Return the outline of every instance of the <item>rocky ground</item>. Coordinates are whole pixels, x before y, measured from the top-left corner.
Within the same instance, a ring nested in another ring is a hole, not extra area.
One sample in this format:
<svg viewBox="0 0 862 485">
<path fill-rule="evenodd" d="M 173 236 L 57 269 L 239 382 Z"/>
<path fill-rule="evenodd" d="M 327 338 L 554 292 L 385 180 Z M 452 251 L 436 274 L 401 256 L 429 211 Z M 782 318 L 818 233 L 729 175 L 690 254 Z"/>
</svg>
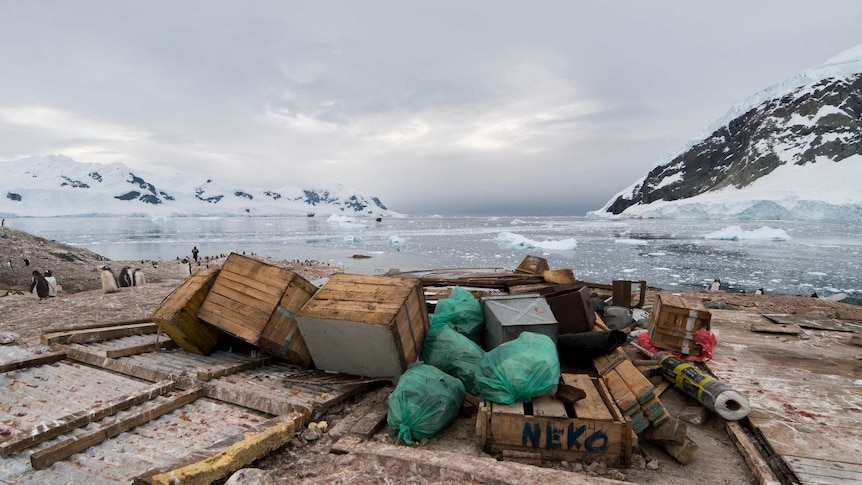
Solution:
<svg viewBox="0 0 862 485">
<path fill-rule="evenodd" d="M 49 330 L 148 318 L 160 304 L 188 275 L 188 265 L 180 262 L 110 261 L 92 252 L 35 237 L 12 228 L 0 228 L 0 257 L 4 263 L 0 272 L 0 334 L 15 333 L 18 345 L 39 350 L 39 335 Z M 384 466 L 373 460 L 364 460 L 353 455 L 335 455 L 328 453 L 334 438 L 325 433 L 320 437 L 299 435 L 290 444 L 256 463 L 275 482 L 319 484 L 358 483 L 402 483 L 425 484 L 452 483 L 445 478 L 424 476 L 405 466 Z M 559 470 L 640 483 L 684 483 L 693 471 L 677 463 L 661 450 L 643 442 L 631 468 L 610 468 L 600 463 L 550 463 L 545 465 Z M 705 304 L 720 303 L 764 313 L 785 313 L 808 314 L 844 319 L 862 320 L 862 307 L 799 296 L 772 296 L 695 292 L 687 295 L 701 298 Z M 714 416 L 697 430 L 701 453 L 725 460 L 731 471 L 720 476 L 696 476 L 701 484 L 747 484 L 755 481 L 724 431 L 721 419 Z M 452 452 L 469 456 L 485 456 L 475 438 L 474 419 L 461 417 L 436 437 L 421 444 L 421 449 Z M 116 269 L 126 266 L 143 268 L 147 279 L 147 285 L 122 289 L 119 293 L 106 294 L 100 289 L 99 268 L 106 264 Z M 26 292 L 32 269 L 53 269 L 62 288 L 57 297 L 41 300 Z M 339 270 L 316 262 L 277 262 L 281 266 L 295 271 L 312 282 Z M 362 402 L 363 395 L 334 407 L 323 418 L 332 428 Z M 683 408 L 692 404 L 671 390 L 662 397 L 668 407 Z M 384 428 L 374 439 L 382 443 L 395 443 L 394 436 Z M 201 267 L 222 265 L 222 259 L 201 262 Z M 649 292 L 646 302 L 651 303 L 655 293 Z M 30 259 L 30 266 L 24 266 L 23 258 Z"/>
</svg>

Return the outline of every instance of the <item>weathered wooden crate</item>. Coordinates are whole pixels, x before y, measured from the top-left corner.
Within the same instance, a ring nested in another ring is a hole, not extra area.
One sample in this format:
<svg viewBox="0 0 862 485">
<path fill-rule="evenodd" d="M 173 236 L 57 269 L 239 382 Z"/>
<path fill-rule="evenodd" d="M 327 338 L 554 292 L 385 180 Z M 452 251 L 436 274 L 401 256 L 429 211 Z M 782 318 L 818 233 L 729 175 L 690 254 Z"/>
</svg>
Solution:
<svg viewBox="0 0 862 485">
<path fill-rule="evenodd" d="M 297 314 L 297 321 L 317 368 L 327 370 L 371 377 L 398 378 L 408 365 L 418 359 L 429 324 L 422 287 L 419 280 L 379 276 L 356 275 L 339 273 L 334 275 Z"/>
<path fill-rule="evenodd" d="M 698 302 L 685 301 L 681 296 L 670 293 L 659 293 L 649 319 L 648 331 L 654 345 L 660 348 L 678 351 L 684 354 L 699 355 L 701 351 L 700 347 L 693 341 L 693 332 L 703 329 L 710 330 L 711 313 Z"/>
<path fill-rule="evenodd" d="M 531 402 L 506 405 L 486 401 L 480 404 L 476 427 L 480 441 L 488 452 L 495 453 L 510 450 L 541 454 L 542 459 L 561 460 L 599 460 L 611 463 L 629 464 L 634 439 L 630 418 L 623 416 L 609 398 L 608 392 L 601 378 L 592 378 L 587 375 L 575 374 L 563 374 L 563 383 L 585 390 L 587 396 L 571 405 L 565 405 L 550 394 L 539 397 Z"/>
<path fill-rule="evenodd" d="M 550 269 L 548 262 L 545 258 L 529 255 L 522 260 L 515 272 L 542 276 L 544 272 Z"/>
<path fill-rule="evenodd" d="M 219 269 L 204 269 L 196 272 L 166 298 L 151 316 L 152 321 L 163 331 L 169 335 L 174 342 L 187 351 L 208 356 L 224 333 L 221 330 L 204 322 L 197 317 L 197 313 L 214 283 L 219 273 Z"/>
<path fill-rule="evenodd" d="M 209 293 L 197 313 L 198 318 L 226 332 L 295 364 L 308 367 L 311 363 L 311 357 L 302 335 L 297 329 L 295 315 L 316 291 L 316 287 L 294 272 L 276 266 L 272 261 L 262 258 L 231 253 L 225 262 Z"/>
</svg>

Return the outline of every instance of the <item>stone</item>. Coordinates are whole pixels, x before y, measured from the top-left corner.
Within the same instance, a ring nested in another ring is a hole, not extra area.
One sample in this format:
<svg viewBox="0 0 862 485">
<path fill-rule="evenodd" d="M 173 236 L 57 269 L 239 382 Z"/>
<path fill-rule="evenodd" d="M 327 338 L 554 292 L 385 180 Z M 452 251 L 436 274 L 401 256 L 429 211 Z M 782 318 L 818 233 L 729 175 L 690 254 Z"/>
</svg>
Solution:
<svg viewBox="0 0 862 485">
<path fill-rule="evenodd" d="M 659 462 L 654 459 L 649 461 L 646 464 L 646 468 L 650 470 L 658 470 L 659 468 Z"/>
<path fill-rule="evenodd" d="M 255 468 L 244 468 L 233 473 L 229 479 L 225 483 L 225 485 L 276 485 L 271 475 L 267 472 L 263 470 Z"/>
</svg>

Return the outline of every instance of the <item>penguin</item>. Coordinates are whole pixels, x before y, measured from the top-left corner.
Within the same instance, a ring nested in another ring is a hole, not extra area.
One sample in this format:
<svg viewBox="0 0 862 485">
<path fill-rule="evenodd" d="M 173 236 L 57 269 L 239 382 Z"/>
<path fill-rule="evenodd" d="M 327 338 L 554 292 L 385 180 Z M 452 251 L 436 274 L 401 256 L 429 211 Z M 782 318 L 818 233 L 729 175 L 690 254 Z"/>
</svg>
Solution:
<svg viewBox="0 0 862 485">
<path fill-rule="evenodd" d="M 44 275 L 44 277 L 47 282 L 49 286 L 49 292 L 48 297 L 56 297 L 57 291 L 57 281 L 51 270 L 47 270 Z"/>
<path fill-rule="evenodd" d="M 755 295 L 765 295 L 765 292 L 763 288 L 760 288 L 755 291 Z"/>
<path fill-rule="evenodd" d="M 10 270 L 14 270 L 13 264 L 11 259 L 8 259 L 7 264 L 10 269 Z"/>
<path fill-rule="evenodd" d="M 40 300 L 48 298 L 49 294 L 49 285 L 43 275 L 38 271 L 32 271 L 33 280 L 30 286 L 30 291 L 35 292 L 38 296 Z"/>
<path fill-rule="evenodd" d="M 105 294 L 119 292 L 119 285 L 117 281 L 116 277 L 110 267 L 106 266 L 101 266 L 101 277 L 102 287 Z"/>
<path fill-rule="evenodd" d="M 26 257 L 22 259 L 24 260 L 23 261 L 26 267 L 30 265 L 30 259 Z"/>
<path fill-rule="evenodd" d="M 716 278 L 711 285 L 709 292 L 716 292 L 721 290 L 721 283 L 720 279 Z"/>
<path fill-rule="evenodd" d="M 131 287 L 133 284 L 132 275 L 129 266 L 124 266 L 121 270 L 119 277 L 119 287 Z"/>
<path fill-rule="evenodd" d="M 138 268 L 134 270 L 133 275 L 133 286 L 141 286 L 145 284 L 145 277 L 143 271 L 139 268 Z"/>
</svg>

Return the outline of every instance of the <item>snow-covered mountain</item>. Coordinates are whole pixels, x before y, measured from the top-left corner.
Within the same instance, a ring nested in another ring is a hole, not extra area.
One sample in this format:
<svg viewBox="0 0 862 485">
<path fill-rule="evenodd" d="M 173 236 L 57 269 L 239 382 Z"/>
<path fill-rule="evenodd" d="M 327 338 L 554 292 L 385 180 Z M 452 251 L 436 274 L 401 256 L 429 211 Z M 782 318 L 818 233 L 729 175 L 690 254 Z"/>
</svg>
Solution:
<svg viewBox="0 0 862 485">
<path fill-rule="evenodd" d="M 806 71 L 783 82 L 768 88 L 736 106 L 723 118 L 705 130 L 703 136 L 689 142 L 679 151 L 665 158 L 642 178 L 615 196 L 602 208 L 590 215 L 659 218 L 862 220 L 862 56 L 862 44 L 833 58 L 820 67 Z"/>
<path fill-rule="evenodd" d="M 294 215 L 305 216 L 312 213 L 319 215 L 343 214 L 357 216 L 372 216 L 393 215 L 378 198 L 359 191 L 334 184 L 321 188 L 305 189 L 287 186 L 270 190 L 244 188 L 208 180 L 195 180 L 196 176 L 178 174 L 172 177 L 164 177 L 138 170 L 134 170 L 120 163 L 105 164 L 81 163 L 61 155 L 26 158 L 11 162 L 0 162 L 0 215 L 45 217 L 56 216 L 89 215 L 175 216 L 186 215 Z"/>
</svg>

